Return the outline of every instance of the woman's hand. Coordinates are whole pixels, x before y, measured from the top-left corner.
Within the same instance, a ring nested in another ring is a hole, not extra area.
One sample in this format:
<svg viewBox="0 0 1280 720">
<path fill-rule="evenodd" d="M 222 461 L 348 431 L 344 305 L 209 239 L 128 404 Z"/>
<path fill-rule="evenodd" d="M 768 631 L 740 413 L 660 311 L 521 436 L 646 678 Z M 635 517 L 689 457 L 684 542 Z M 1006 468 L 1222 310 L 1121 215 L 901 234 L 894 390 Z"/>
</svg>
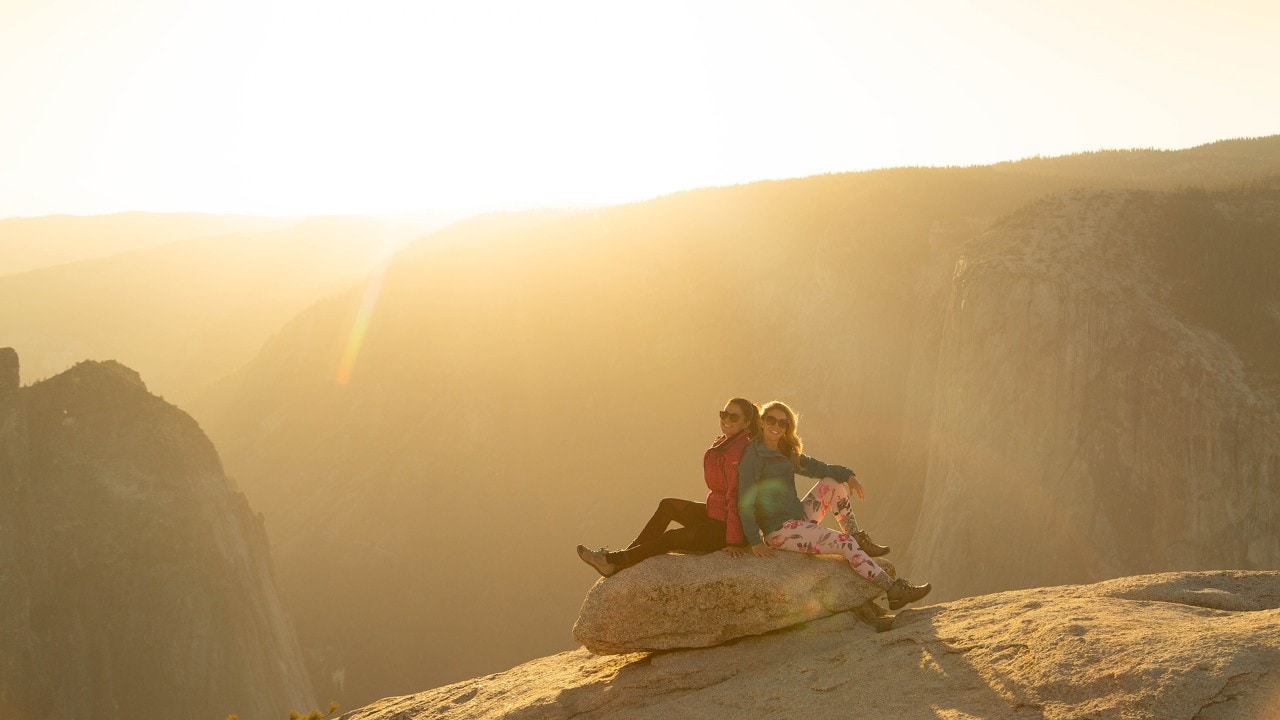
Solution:
<svg viewBox="0 0 1280 720">
<path fill-rule="evenodd" d="M 771 558 L 774 554 L 774 550 L 766 545 L 763 544 L 751 545 L 751 553 L 757 557 L 764 558 Z"/>
<path fill-rule="evenodd" d="M 851 474 L 846 482 L 852 491 L 856 492 L 860 500 L 861 499 L 865 499 L 865 491 L 863 487 L 856 477 L 856 474 Z"/>
<path fill-rule="evenodd" d="M 732 557 L 738 558 L 745 556 L 748 552 L 745 547 L 735 546 L 730 545 L 722 549 Z"/>
</svg>

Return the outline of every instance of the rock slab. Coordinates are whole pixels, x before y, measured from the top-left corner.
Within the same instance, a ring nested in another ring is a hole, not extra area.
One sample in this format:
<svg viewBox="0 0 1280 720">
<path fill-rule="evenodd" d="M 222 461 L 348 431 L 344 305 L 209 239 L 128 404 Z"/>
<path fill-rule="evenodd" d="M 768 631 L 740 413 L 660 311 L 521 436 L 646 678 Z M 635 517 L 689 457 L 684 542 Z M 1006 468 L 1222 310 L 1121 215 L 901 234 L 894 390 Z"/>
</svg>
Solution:
<svg viewBox="0 0 1280 720">
<path fill-rule="evenodd" d="M 588 591 L 573 630 L 574 638 L 594 654 L 608 654 L 715 646 L 740 637 L 759 635 L 855 608 L 883 594 L 879 588 L 856 574 L 840 556 L 812 556 L 778 551 L 772 558 L 734 557 L 718 552 L 704 555 L 665 555 L 652 558 L 598 582 Z M 888 571 L 890 563 L 880 562 Z"/>
<path fill-rule="evenodd" d="M 1135 576 L 1100 583 L 1004 592 L 899 612 L 893 631 L 878 634 L 846 612 L 777 632 L 711 648 L 602 656 L 580 649 L 535 660 L 506 671 L 407 696 L 386 699 L 344 715 L 341 720 L 639 720 L 680 717 L 704 720 L 779 719 L 825 717 L 877 720 L 1126 720 L 1134 718 L 1181 718 L 1203 720 L 1260 720 L 1280 717 L 1280 572 L 1220 571 Z"/>
</svg>

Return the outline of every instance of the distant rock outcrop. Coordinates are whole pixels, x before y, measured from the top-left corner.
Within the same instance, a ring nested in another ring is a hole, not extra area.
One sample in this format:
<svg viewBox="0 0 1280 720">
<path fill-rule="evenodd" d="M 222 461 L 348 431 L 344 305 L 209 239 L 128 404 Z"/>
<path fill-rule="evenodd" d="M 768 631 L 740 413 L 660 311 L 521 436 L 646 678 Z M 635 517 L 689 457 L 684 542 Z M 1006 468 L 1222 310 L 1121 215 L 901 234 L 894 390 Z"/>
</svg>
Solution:
<svg viewBox="0 0 1280 720">
<path fill-rule="evenodd" d="M 16 388 L 17 353 L 0 349 L 0 621 L 0 717 L 53 720 L 187 717 L 224 718 L 233 712 L 248 720 L 281 718 L 314 702 L 294 632 L 279 603 L 263 524 L 242 495 L 232 490 L 212 445 L 189 415 L 149 393 L 136 372 L 116 362 L 83 362 L 64 373 L 26 388 Z"/>
<path fill-rule="evenodd" d="M 1157 194 L 1134 191 L 1083 191 L 1033 203 L 966 246 L 956 267 L 940 357 L 928 468 L 916 533 L 901 560 L 940 586 L 942 598 L 1151 572 L 1218 568 L 1273 569 L 1280 565 L 1280 426 L 1276 377 L 1280 377 L 1280 323 L 1269 312 L 1280 300 L 1280 216 L 1273 191 Z"/>
<path fill-rule="evenodd" d="M 9 396 L 16 392 L 20 384 L 19 358 L 13 348 L 0 348 L 0 396 Z"/>
<path fill-rule="evenodd" d="M 651 558 L 609 578 L 602 578 L 589 590 L 573 629 L 574 638 L 595 654 L 617 654 L 641 651 L 707 647 L 750 635 L 758 635 L 855 608 L 883 594 L 881 589 L 854 573 L 841 557 L 778 552 L 771 559 L 734 558 L 720 552 L 703 555 L 664 555 Z"/>
<path fill-rule="evenodd" d="M 900 613 L 897 629 L 879 635 L 846 612 L 781 631 L 709 648 L 598 657 L 583 648 L 539 659 L 503 672 L 404 697 L 389 698 L 343 715 L 341 720 L 631 720 L 669 718 L 721 719 L 835 717 L 917 720 L 980 718 L 987 720 L 1098 718 L 1196 718 L 1200 720 L 1252 720 L 1280 717 L 1280 572 L 1172 573 L 1124 578 L 1091 585 L 1060 586 L 979 596 Z"/>
</svg>

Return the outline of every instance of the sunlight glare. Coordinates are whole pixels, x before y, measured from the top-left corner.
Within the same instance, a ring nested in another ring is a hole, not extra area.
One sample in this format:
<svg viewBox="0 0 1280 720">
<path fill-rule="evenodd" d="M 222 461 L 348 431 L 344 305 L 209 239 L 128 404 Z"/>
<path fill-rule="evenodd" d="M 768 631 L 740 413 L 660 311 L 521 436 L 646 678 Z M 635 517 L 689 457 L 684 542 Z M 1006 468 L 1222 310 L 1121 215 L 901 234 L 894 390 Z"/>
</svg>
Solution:
<svg viewBox="0 0 1280 720">
<path fill-rule="evenodd" d="M 357 311 L 347 343 L 334 378 L 335 382 L 340 385 L 349 384 L 367 333 L 382 287 L 386 268 L 385 264 L 370 275 L 360 307 Z"/>
<path fill-rule="evenodd" d="M 295 0 L 124 0 L 108 9 L 92 0 L 22 1 L 16 10 L 0 3 L 0 79 L 9 107 L 0 113 L 0 133 L 24 139 L 0 150 L 0 216 L 35 210 L 89 213 L 130 209 L 268 213 L 286 215 L 488 209 L 629 202 L 696 187 L 908 165 L 966 165 L 1109 148 L 1174 147 L 1274 132 L 1280 95 L 1257 92 L 1280 57 L 1274 41 L 1280 10 L 1245 11 L 1242 3 L 1083 3 L 1053 8 L 991 0 L 906 6 L 810 0 L 789 4 L 719 0 L 693 4 L 661 0 L 634 6 L 571 0 L 448 3 L 378 0 L 360 4 Z"/>
</svg>

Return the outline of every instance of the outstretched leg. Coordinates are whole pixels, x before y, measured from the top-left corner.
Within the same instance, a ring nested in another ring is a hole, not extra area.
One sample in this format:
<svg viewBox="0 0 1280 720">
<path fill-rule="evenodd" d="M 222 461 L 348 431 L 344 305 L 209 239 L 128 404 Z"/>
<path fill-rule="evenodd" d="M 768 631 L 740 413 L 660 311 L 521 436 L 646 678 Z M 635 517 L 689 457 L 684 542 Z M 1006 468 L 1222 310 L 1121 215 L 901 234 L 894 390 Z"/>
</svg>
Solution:
<svg viewBox="0 0 1280 720">
<path fill-rule="evenodd" d="M 676 498 L 664 498 L 635 540 L 624 551 L 608 552 L 604 549 L 593 551 L 579 544 L 576 551 L 582 560 L 607 577 L 648 557 L 676 550 L 716 550 L 724 547 L 726 534 L 724 522 L 711 519 L 707 514 L 705 504 Z M 666 530 L 672 522 L 678 523 L 684 527 Z"/>
<path fill-rule="evenodd" d="M 722 549 L 726 543 L 726 526 L 723 521 L 712 519 L 707 515 L 705 503 L 672 498 L 666 498 L 661 501 L 655 513 L 637 538 L 626 550 L 603 553 L 602 560 L 610 565 L 612 572 L 634 565 L 649 557 L 670 552 L 685 551 L 712 551 Z M 678 523 L 684 527 L 666 529 L 671 522 Z"/>
<path fill-rule="evenodd" d="M 655 512 L 637 537 L 627 548 L 632 548 L 657 539 L 666 531 L 672 521 L 687 527 L 706 522 L 708 518 L 705 503 L 697 502 L 676 498 L 664 498 L 659 503 Z"/>
<path fill-rule="evenodd" d="M 929 584 L 914 586 L 902 579 L 893 579 L 858 546 L 852 536 L 845 533 L 838 533 L 808 520 L 788 520 L 779 530 L 769 534 L 765 539 L 767 544 L 773 548 L 811 554 L 838 553 L 845 557 L 854 571 L 886 592 L 892 610 L 924 597 L 932 589 Z"/>
<path fill-rule="evenodd" d="M 884 572 L 857 544 L 851 535 L 826 528 L 810 520 L 797 520 L 786 521 L 780 530 L 770 533 L 766 538 L 766 543 L 773 548 L 809 554 L 839 554 L 845 557 L 854 571 L 870 581 Z"/>
</svg>

